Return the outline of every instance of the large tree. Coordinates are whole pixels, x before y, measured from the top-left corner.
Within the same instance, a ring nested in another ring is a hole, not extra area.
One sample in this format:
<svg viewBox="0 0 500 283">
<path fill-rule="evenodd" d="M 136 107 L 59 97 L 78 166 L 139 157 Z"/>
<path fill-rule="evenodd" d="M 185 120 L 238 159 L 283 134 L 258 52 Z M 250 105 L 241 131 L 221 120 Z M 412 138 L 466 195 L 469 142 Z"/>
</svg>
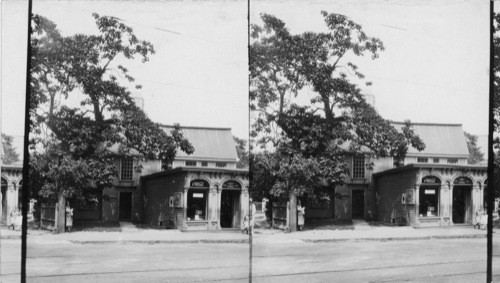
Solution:
<svg viewBox="0 0 500 283">
<path fill-rule="evenodd" d="M 30 89 L 31 93 L 30 108 L 30 138 L 33 151 L 31 160 L 31 187 L 38 196 L 53 197 L 61 193 L 69 197 L 85 198 L 87 193 L 101 190 L 111 185 L 116 176 L 116 158 L 140 154 L 145 159 L 161 159 L 165 165 L 173 160 L 178 149 L 191 153 L 193 149 L 190 143 L 182 136 L 178 126 L 170 133 L 165 132 L 145 115 L 136 105 L 127 84 L 133 83 L 134 79 L 123 63 L 139 57 L 144 63 L 148 61 L 150 55 L 156 53 L 151 43 L 139 40 L 134 34 L 132 29 L 115 18 L 93 14 L 99 33 L 94 35 L 79 34 L 68 36 L 61 35 L 55 24 L 43 16 L 35 15 L 32 18 Z M 140 89 L 141 85 L 135 85 L 136 91 Z M 120 80 L 117 76 L 127 80 Z"/>
<path fill-rule="evenodd" d="M 14 147 L 12 143 L 13 141 L 13 137 L 3 133 L 1 135 L 2 140 L 2 144 L 4 152 L 4 157 L 3 155 L 2 163 L 7 165 L 12 164 L 18 161 L 19 161 L 19 155 Z"/>
<path fill-rule="evenodd" d="M 356 65 L 348 60 L 359 56 L 370 55 L 374 60 L 384 48 L 382 40 L 366 35 L 361 26 L 345 16 L 322 11 L 322 15 L 326 25 L 326 32 L 307 32 L 299 34 L 292 34 L 281 20 L 271 15 L 261 14 L 262 25 L 251 25 L 250 68 L 250 107 L 252 119 L 251 135 L 253 148 L 268 148 L 279 162 L 271 171 L 276 179 L 270 191 L 275 195 L 285 197 L 291 193 L 298 195 L 318 196 L 314 189 L 318 186 L 333 188 L 342 184 L 349 173 L 346 163 L 346 157 L 368 150 L 376 157 L 393 156 L 397 162 L 403 159 L 410 145 L 421 151 L 425 146 L 412 129 L 409 121 L 399 130 L 395 129 L 388 120 L 383 119 L 371 105 L 366 101 L 361 89 L 349 75 L 354 76 L 354 80 L 362 81 L 364 77 Z"/>
</svg>

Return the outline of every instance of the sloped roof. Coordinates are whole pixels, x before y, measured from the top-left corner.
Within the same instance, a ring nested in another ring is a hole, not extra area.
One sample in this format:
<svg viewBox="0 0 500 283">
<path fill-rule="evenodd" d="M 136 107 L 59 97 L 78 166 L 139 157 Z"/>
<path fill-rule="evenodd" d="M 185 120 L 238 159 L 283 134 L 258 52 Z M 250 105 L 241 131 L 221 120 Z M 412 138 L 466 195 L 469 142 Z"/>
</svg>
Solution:
<svg viewBox="0 0 500 283">
<path fill-rule="evenodd" d="M 187 138 L 194 148 L 193 154 L 189 155 L 178 149 L 176 159 L 203 160 L 225 161 L 236 162 L 237 158 L 236 145 L 233 138 L 232 133 L 230 128 L 217 128 L 181 126 L 181 130 L 185 138 Z M 173 126 L 167 125 L 162 125 L 161 127 L 170 134 L 170 132 L 173 128 Z"/>
<path fill-rule="evenodd" d="M 419 151 L 410 146 L 407 155 L 420 156 L 424 155 L 427 156 L 444 156 L 467 157 L 469 156 L 465 135 L 461 124 L 449 124 L 427 123 L 411 123 L 414 132 L 422 139 L 426 146 L 426 147 L 423 151 Z M 390 122 L 396 129 L 400 130 L 405 124 L 401 122 Z"/>
</svg>

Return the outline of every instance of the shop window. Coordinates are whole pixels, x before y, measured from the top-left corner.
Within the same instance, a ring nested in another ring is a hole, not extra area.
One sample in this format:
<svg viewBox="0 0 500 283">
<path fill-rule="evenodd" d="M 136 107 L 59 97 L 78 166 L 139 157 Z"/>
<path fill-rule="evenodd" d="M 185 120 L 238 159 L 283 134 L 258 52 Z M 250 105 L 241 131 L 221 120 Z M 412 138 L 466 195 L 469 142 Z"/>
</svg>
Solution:
<svg viewBox="0 0 500 283">
<path fill-rule="evenodd" d="M 352 174 L 352 176 L 354 179 L 365 178 L 365 159 L 364 155 L 358 155 L 353 157 Z"/>
<path fill-rule="evenodd" d="M 216 167 L 221 168 L 225 168 L 227 165 L 227 163 L 223 162 L 217 162 L 216 165 Z"/>
<path fill-rule="evenodd" d="M 448 164 L 458 164 L 458 158 L 448 158 L 447 161 Z"/>
<path fill-rule="evenodd" d="M 207 167 L 208 166 L 208 162 L 206 161 L 202 161 L 201 164 L 202 167 Z"/>
<path fill-rule="evenodd" d="M 434 217 L 438 216 L 439 198 L 439 188 L 428 186 L 421 186 L 419 196 L 419 211 L 420 217 Z"/>
<path fill-rule="evenodd" d="M 438 158 L 433 158 L 433 163 L 439 163 L 440 161 L 440 159 Z"/>
<path fill-rule="evenodd" d="M 428 163 L 428 158 L 426 157 L 417 157 L 417 163 Z"/>
<path fill-rule="evenodd" d="M 120 176 L 122 181 L 128 181 L 132 180 L 133 176 L 133 159 L 131 158 L 126 158 L 121 160 L 121 174 Z"/>
<path fill-rule="evenodd" d="M 196 166 L 197 164 L 197 162 L 195 161 L 185 161 L 185 165 L 188 166 Z"/>
<path fill-rule="evenodd" d="M 207 190 L 193 189 L 188 189 L 187 208 L 187 221 L 193 221 L 206 220 L 207 218 L 206 212 L 207 212 L 207 199 L 208 192 Z"/>
</svg>

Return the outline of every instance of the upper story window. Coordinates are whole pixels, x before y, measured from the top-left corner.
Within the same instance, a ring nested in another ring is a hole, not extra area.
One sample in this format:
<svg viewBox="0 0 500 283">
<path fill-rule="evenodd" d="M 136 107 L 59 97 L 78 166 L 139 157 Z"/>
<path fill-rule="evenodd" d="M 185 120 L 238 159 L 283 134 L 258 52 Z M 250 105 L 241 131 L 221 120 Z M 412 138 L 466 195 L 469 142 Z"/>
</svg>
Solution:
<svg viewBox="0 0 500 283">
<path fill-rule="evenodd" d="M 433 163 L 439 163 L 440 161 L 440 159 L 438 158 L 433 158 Z"/>
<path fill-rule="evenodd" d="M 197 166 L 197 162 L 195 161 L 186 161 L 185 164 L 187 166 Z"/>
<path fill-rule="evenodd" d="M 447 161 L 448 164 L 457 164 L 458 162 L 458 158 L 448 158 Z"/>
<path fill-rule="evenodd" d="M 417 163 L 428 163 L 428 158 L 426 157 L 417 157 Z"/>
<path fill-rule="evenodd" d="M 227 167 L 227 163 L 223 162 L 217 162 L 216 165 L 216 167 L 221 168 L 223 168 Z"/>
<path fill-rule="evenodd" d="M 207 167 L 208 166 L 208 162 L 206 161 L 202 161 L 201 164 L 202 167 Z"/>
<path fill-rule="evenodd" d="M 131 181 L 133 177 L 133 159 L 131 158 L 126 158 L 121 160 L 121 174 L 120 176 L 122 181 Z"/>
<path fill-rule="evenodd" d="M 365 178 L 365 159 L 364 155 L 358 155 L 353 157 L 352 173 L 352 177 L 355 178 Z"/>
</svg>

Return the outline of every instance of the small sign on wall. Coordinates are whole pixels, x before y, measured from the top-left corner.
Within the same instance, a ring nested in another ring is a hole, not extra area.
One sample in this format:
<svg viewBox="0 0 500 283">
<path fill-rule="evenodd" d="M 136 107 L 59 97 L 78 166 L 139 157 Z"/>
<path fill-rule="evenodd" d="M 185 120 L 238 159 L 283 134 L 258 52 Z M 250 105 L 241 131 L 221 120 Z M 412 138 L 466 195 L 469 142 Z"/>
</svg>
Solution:
<svg viewBox="0 0 500 283">
<path fill-rule="evenodd" d="M 170 198 L 169 203 L 170 207 L 182 207 L 182 193 L 178 192 L 176 193 L 174 193 Z"/>
<path fill-rule="evenodd" d="M 414 191 L 413 189 L 407 189 L 406 192 L 406 204 L 415 204 Z"/>
<path fill-rule="evenodd" d="M 406 204 L 406 193 L 403 193 L 401 197 L 401 202 L 402 204 Z"/>
</svg>

